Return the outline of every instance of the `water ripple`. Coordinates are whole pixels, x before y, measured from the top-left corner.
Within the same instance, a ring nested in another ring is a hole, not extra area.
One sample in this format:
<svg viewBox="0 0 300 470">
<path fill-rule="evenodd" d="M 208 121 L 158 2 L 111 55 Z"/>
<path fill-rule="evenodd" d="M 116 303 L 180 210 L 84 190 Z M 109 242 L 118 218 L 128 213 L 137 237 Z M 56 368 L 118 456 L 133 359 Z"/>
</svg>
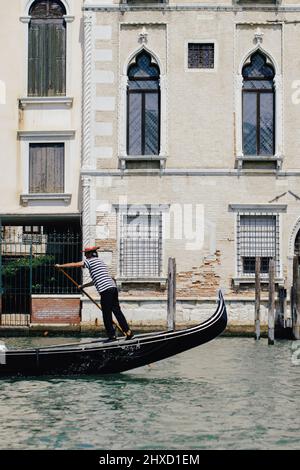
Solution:
<svg viewBox="0 0 300 470">
<path fill-rule="evenodd" d="M 63 377 L 1 380 L 0 385 L 0 449 L 27 449 L 223 449 L 297 449 L 300 445 L 299 407 L 300 368 L 292 365 L 292 345 L 289 341 L 276 342 L 275 347 L 268 347 L 265 339 L 257 343 L 251 338 L 219 338 L 211 343 L 153 365 L 115 376 Z M 8 340 L 9 346 L 23 346 L 33 341 L 37 346 L 37 340 L 22 339 Z"/>
</svg>

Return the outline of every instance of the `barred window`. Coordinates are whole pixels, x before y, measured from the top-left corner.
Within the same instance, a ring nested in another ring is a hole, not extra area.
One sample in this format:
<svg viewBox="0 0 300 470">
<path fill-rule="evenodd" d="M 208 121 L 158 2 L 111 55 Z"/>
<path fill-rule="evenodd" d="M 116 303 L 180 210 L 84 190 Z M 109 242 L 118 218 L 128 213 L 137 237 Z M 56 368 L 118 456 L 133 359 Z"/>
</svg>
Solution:
<svg viewBox="0 0 300 470">
<path fill-rule="evenodd" d="M 201 69 L 205 68 L 212 69 L 214 68 L 214 56 L 215 52 L 213 43 L 188 43 L 188 68 L 192 69 L 196 69 L 200 68 Z"/>
<path fill-rule="evenodd" d="M 279 241 L 279 218 L 278 214 L 243 214 L 239 213 L 237 222 L 237 245 L 238 267 L 238 274 L 241 276 L 255 276 L 255 257 L 261 257 L 261 275 L 267 275 L 269 270 L 269 262 L 272 257 L 275 261 L 276 271 L 276 276 L 280 276 L 280 261 L 279 256 L 280 252 Z"/>
<path fill-rule="evenodd" d="M 120 273 L 121 277 L 134 278 L 156 278 L 161 276 L 162 262 L 162 213 L 144 213 L 120 213 Z"/>
</svg>

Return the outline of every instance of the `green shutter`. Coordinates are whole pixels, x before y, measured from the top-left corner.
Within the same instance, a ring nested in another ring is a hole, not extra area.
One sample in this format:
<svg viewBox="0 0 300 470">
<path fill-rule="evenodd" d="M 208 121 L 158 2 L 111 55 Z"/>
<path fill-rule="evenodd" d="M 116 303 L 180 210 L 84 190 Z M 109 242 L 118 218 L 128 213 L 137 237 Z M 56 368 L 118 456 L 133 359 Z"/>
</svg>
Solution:
<svg viewBox="0 0 300 470">
<path fill-rule="evenodd" d="M 64 20 L 58 20 L 32 20 L 29 26 L 28 82 L 28 96 L 64 96 L 66 92 L 66 29 Z"/>
<path fill-rule="evenodd" d="M 44 87 L 45 71 L 45 53 L 44 46 L 45 48 L 46 25 L 40 22 L 31 22 L 29 28 L 29 43 L 28 66 L 28 96 L 44 96 L 44 92 L 45 86 Z"/>
<path fill-rule="evenodd" d="M 66 36 L 65 23 L 58 21 L 57 23 L 52 25 L 51 34 L 51 74 L 52 88 L 55 95 L 65 95 L 66 91 Z"/>
</svg>

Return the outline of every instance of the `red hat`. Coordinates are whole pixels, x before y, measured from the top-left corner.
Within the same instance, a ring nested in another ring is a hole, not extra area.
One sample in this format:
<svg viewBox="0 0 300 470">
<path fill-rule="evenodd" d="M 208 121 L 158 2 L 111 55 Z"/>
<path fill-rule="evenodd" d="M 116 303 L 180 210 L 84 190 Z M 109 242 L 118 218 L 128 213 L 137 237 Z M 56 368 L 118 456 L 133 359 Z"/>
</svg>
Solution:
<svg viewBox="0 0 300 470">
<path fill-rule="evenodd" d="M 82 251 L 85 253 L 96 251 L 101 247 L 98 246 L 94 246 L 92 247 L 87 247 Z"/>
</svg>

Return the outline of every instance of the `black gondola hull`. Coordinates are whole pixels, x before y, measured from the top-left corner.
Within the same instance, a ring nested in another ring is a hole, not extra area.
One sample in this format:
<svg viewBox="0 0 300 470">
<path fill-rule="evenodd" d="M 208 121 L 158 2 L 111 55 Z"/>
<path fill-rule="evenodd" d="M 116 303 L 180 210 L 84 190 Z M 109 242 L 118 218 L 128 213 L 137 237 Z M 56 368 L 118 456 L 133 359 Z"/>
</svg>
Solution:
<svg viewBox="0 0 300 470">
<path fill-rule="evenodd" d="M 213 339 L 223 332 L 227 324 L 227 318 L 225 302 L 220 292 L 218 307 L 214 315 L 202 324 L 184 330 L 138 335 L 128 342 L 122 339 L 112 343 L 106 343 L 102 341 L 95 341 L 37 349 L 19 350 L 12 350 L 1 354 L 0 377 L 11 376 L 69 375 L 98 374 L 109 374 L 122 372 L 156 362 L 201 345 Z"/>
</svg>

